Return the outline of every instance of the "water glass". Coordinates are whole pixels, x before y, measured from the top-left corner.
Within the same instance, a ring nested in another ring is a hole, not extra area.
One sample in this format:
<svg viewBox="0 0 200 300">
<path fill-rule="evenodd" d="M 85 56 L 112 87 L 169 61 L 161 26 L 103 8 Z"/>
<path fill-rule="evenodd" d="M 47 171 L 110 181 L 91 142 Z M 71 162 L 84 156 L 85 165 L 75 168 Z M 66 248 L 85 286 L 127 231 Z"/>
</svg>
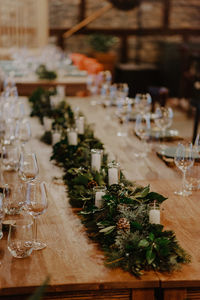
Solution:
<svg viewBox="0 0 200 300">
<path fill-rule="evenodd" d="M 152 100 L 150 94 L 146 93 L 148 94 L 143 94 L 137 93 L 135 97 L 135 109 L 138 114 L 144 115 L 150 112 L 151 110 L 151 106 Z"/>
<path fill-rule="evenodd" d="M 32 220 L 29 216 L 25 215 L 19 215 L 19 217 L 15 219 L 15 220 L 9 227 L 8 241 L 7 246 L 8 244 L 8 249 L 12 256 L 16 258 L 24 258 L 30 256 L 33 250 L 33 224 Z"/>
<path fill-rule="evenodd" d="M 150 116 L 148 115 L 139 115 L 139 113 L 136 117 L 135 130 L 136 135 L 140 138 L 143 144 L 142 150 L 143 148 L 143 150 L 137 153 L 138 152 L 135 152 L 135 156 L 138 157 L 144 157 L 147 155 L 148 149 L 149 148 L 147 142 L 148 138 L 149 140 L 151 125 L 150 120 Z"/>
<path fill-rule="evenodd" d="M 186 172 L 191 168 L 194 163 L 194 151 L 191 143 L 187 143 L 185 144 L 179 143 L 175 154 L 174 161 L 177 167 L 181 170 L 183 174 L 182 185 L 182 190 L 178 191 L 175 191 L 175 194 L 183 196 L 187 196 L 191 194 L 191 191 L 188 191 L 186 187 Z"/>
<path fill-rule="evenodd" d="M 157 107 L 155 113 L 156 117 L 155 119 L 155 123 L 162 132 L 162 137 L 165 137 L 165 133 L 166 129 L 167 129 L 171 126 L 173 119 L 173 112 L 171 108 L 169 107 Z"/>
<path fill-rule="evenodd" d="M 25 190 L 24 183 L 12 184 L 8 183 L 10 184 L 5 184 L 4 189 L 4 209 L 6 214 L 9 215 L 13 215 L 20 214 L 21 211 L 23 207 L 25 200 Z"/>
</svg>

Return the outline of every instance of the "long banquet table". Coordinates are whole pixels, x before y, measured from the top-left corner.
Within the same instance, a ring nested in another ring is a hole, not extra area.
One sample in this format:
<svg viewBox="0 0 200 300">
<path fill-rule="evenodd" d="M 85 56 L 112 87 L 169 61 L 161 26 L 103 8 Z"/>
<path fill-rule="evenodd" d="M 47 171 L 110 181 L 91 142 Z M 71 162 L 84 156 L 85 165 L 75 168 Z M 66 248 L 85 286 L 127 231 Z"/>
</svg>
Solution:
<svg viewBox="0 0 200 300">
<path fill-rule="evenodd" d="M 173 168 L 168 168 L 153 151 L 148 155 L 148 159 L 143 160 L 134 158 L 135 147 L 143 147 L 140 141 L 133 134 L 128 138 L 117 137 L 116 133 L 120 125 L 114 120 L 108 118 L 104 109 L 99 106 L 90 106 L 90 99 L 70 98 L 68 100 L 74 109 L 77 105 L 85 115 L 88 123 L 94 123 L 94 129 L 96 136 L 100 138 L 105 145 L 106 151 L 119 160 L 122 169 L 127 179 L 144 184 L 150 184 L 152 190 L 163 194 L 169 199 L 162 204 L 161 217 L 161 223 L 168 229 L 174 230 L 181 245 L 192 256 L 191 263 L 182 267 L 179 271 L 163 274 L 154 271 L 144 272 L 143 276 L 139 279 L 120 269 L 109 269 L 104 266 L 104 256 L 98 246 L 89 240 L 79 218 L 69 204 L 65 186 L 61 182 L 55 181 L 53 177 L 62 177 L 62 170 L 49 161 L 52 149 L 51 147 L 39 141 L 43 129 L 36 117 L 31 119 L 32 137 L 30 144 L 32 150 L 36 152 L 39 164 L 40 175 L 49 185 L 49 207 L 46 213 L 40 217 L 38 224 L 39 236 L 49 244 L 46 249 L 39 251 L 34 251 L 29 258 L 21 259 L 12 258 L 6 247 L 6 232 L 0 243 L 0 299 L 27 299 L 27 296 L 49 276 L 50 280 L 44 299 L 130 299 L 139 300 L 146 299 L 150 300 L 157 299 L 173 300 L 194 299 L 200 299 L 200 254 L 199 221 L 200 217 L 199 198 L 200 192 L 194 192 L 192 196 L 183 198 L 174 195 L 174 191 L 180 187 L 181 181 L 181 175 Z"/>
</svg>

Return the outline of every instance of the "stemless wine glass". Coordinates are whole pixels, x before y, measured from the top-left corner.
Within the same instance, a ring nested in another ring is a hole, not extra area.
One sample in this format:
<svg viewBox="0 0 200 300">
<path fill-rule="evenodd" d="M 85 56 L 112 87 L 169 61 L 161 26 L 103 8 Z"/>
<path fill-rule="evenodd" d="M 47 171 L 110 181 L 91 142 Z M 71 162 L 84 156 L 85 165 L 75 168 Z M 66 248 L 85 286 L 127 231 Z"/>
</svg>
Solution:
<svg viewBox="0 0 200 300">
<path fill-rule="evenodd" d="M 46 186 L 45 183 L 38 180 L 36 180 L 33 182 L 27 183 L 27 187 L 26 198 L 25 208 L 28 212 L 33 218 L 34 222 L 34 237 L 33 246 L 34 250 L 40 250 L 46 247 L 46 243 L 42 242 L 37 239 L 37 219 L 40 215 L 45 213 L 47 209 L 48 205 L 47 196 Z"/>
<path fill-rule="evenodd" d="M 27 153 L 23 151 L 22 151 L 20 155 L 19 166 L 19 174 L 22 180 L 28 182 L 29 182 L 35 179 L 37 176 L 39 172 L 36 155 L 35 153 Z"/>
<path fill-rule="evenodd" d="M 135 156 L 139 156 L 144 157 L 147 155 L 148 149 L 147 141 L 150 135 L 151 124 L 150 121 L 150 115 L 137 115 L 136 118 L 135 128 L 135 132 L 140 139 L 141 139 L 143 143 L 143 148 L 142 146 L 143 151 L 139 153 L 135 153 Z"/>
<path fill-rule="evenodd" d="M 155 113 L 156 116 L 154 122 L 155 120 L 155 123 L 161 131 L 161 137 L 165 137 L 165 135 L 166 129 L 170 127 L 172 123 L 173 119 L 173 112 L 171 108 L 169 107 L 157 107 Z"/>
<path fill-rule="evenodd" d="M 174 161 L 176 165 L 183 173 L 182 186 L 182 190 L 180 191 L 175 191 L 175 194 L 183 196 L 187 196 L 191 194 L 192 192 L 187 190 L 186 187 L 186 173 L 189 168 L 194 164 L 194 155 L 193 148 L 191 143 L 185 144 L 179 143 L 175 154 Z"/>
<path fill-rule="evenodd" d="M 33 250 L 33 227 L 32 229 L 33 223 L 29 215 L 20 215 L 14 220 L 12 220 L 12 225 L 9 226 L 8 243 L 8 249 L 12 256 L 16 258 L 24 258 L 31 255 L 31 254 Z"/>
</svg>

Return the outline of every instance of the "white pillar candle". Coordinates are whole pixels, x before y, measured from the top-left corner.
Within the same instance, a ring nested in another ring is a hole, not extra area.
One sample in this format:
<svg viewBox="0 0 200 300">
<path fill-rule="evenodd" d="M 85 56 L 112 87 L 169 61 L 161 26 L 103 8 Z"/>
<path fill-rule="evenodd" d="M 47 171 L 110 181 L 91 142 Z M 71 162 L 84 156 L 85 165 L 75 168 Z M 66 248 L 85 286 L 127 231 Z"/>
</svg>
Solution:
<svg viewBox="0 0 200 300">
<path fill-rule="evenodd" d="M 97 193 L 96 191 L 95 198 L 95 206 L 99 208 L 101 208 L 103 205 L 104 200 L 102 198 L 105 194 L 105 192 L 99 191 Z"/>
<path fill-rule="evenodd" d="M 98 149 L 92 149 L 91 152 L 91 169 L 94 171 L 100 172 L 101 164 L 101 162 L 102 150 Z"/>
<path fill-rule="evenodd" d="M 96 186 L 95 188 L 94 186 L 93 192 L 94 190 L 95 201 L 95 205 L 97 208 L 101 208 L 102 207 L 104 203 L 104 199 L 101 198 L 106 194 L 106 187 L 104 186 Z"/>
<path fill-rule="evenodd" d="M 118 184 L 119 183 L 118 168 L 114 167 L 113 168 L 109 168 L 108 171 L 108 184 L 110 185 L 114 184 Z"/>
<path fill-rule="evenodd" d="M 53 145 L 59 142 L 61 138 L 61 134 L 58 132 L 54 132 L 52 136 L 52 139 Z"/>
<path fill-rule="evenodd" d="M 84 134 L 84 117 L 80 117 L 76 119 L 76 125 L 78 132 L 78 134 Z"/>
<path fill-rule="evenodd" d="M 149 223 L 154 224 L 160 224 L 160 204 L 155 201 L 154 202 L 149 204 Z"/>
<path fill-rule="evenodd" d="M 51 131 L 52 127 L 52 119 L 48 118 L 49 117 L 44 117 L 43 120 L 45 131 Z"/>
<path fill-rule="evenodd" d="M 69 130 L 67 134 L 68 138 L 68 144 L 71 145 L 72 145 L 76 146 L 78 142 L 77 136 L 77 132 L 74 130 Z"/>
<path fill-rule="evenodd" d="M 160 224 L 160 210 L 158 209 L 150 209 L 149 214 L 149 223 L 156 224 Z"/>
</svg>

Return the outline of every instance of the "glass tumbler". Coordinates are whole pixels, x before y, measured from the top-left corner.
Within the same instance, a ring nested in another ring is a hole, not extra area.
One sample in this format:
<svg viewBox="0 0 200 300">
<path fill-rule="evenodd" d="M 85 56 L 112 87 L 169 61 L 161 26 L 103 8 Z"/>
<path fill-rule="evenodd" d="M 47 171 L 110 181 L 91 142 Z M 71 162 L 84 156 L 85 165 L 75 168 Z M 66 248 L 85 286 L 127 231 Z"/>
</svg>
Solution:
<svg viewBox="0 0 200 300">
<path fill-rule="evenodd" d="M 17 182 L 19 183 L 15 184 L 5 184 L 4 189 L 4 209 L 6 214 L 9 215 L 13 215 L 20 214 L 21 211 L 23 207 L 25 200 L 25 189 L 23 181 L 22 183 Z"/>
<path fill-rule="evenodd" d="M 12 256 L 16 258 L 24 258 L 30 256 L 33 250 L 33 223 L 30 217 L 26 215 L 21 215 L 17 218 L 16 218 L 14 222 L 12 222 L 12 225 L 9 225 L 8 244 L 7 242 L 8 249 Z"/>
</svg>

